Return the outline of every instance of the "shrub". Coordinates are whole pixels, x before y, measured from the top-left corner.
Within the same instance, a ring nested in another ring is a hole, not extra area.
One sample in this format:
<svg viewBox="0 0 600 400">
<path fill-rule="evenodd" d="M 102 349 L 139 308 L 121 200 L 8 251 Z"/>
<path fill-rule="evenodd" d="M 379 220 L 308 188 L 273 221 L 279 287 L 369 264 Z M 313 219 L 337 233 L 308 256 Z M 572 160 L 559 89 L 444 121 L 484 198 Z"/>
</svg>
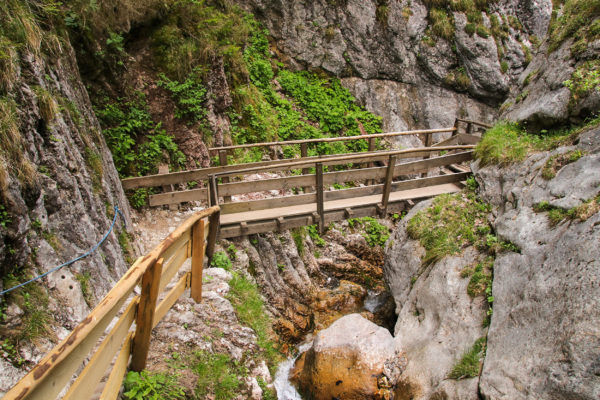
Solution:
<svg viewBox="0 0 600 400">
<path fill-rule="evenodd" d="M 481 37 L 486 39 L 489 38 L 489 37 L 491 33 L 488 28 L 483 25 L 484 24 L 479 24 L 478 26 L 477 24 L 476 31 L 477 35 Z"/>
<path fill-rule="evenodd" d="M 446 40 L 450 41 L 454 39 L 455 30 L 453 18 L 443 9 L 434 8 L 429 10 L 428 18 L 431 23 L 431 29 L 433 33 L 437 36 Z"/>
<path fill-rule="evenodd" d="M 326 243 L 325 242 L 320 236 L 318 232 L 318 226 L 316 225 L 311 225 L 307 227 L 309 236 L 310 236 L 314 244 L 320 247 L 324 247 Z"/>
<path fill-rule="evenodd" d="M 169 79 L 166 75 L 161 74 L 157 84 L 170 92 L 176 101 L 177 105 L 175 112 L 175 117 L 183 119 L 187 118 L 192 121 L 200 121 L 206 116 L 206 110 L 204 106 L 207 90 L 202 84 L 200 68 L 194 68 L 190 74 L 186 78 L 183 82 Z"/>
<path fill-rule="evenodd" d="M 589 61 L 579 66 L 572 74 L 570 79 L 563 82 L 564 86 L 568 88 L 571 93 L 572 101 L 576 102 L 580 99 L 586 96 L 593 91 L 600 91 L 600 62 L 596 60 L 592 61 Z"/>
</svg>

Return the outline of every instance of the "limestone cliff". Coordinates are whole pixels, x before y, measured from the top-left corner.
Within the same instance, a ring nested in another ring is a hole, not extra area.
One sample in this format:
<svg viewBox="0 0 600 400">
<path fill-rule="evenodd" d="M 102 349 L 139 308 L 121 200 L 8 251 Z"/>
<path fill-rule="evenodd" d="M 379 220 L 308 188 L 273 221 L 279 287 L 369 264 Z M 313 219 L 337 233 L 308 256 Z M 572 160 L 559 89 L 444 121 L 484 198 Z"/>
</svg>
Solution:
<svg viewBox="0 0 600 400">
<path fill-rule="evenodd" d="M 129 222 L 129 206 L 121 187 L 110 152 L 106 145 L 80 76 L 74 52 L 69 43 L 55 33 L 43 30 L 35 21 L 29 9 L 13 2 L 1 5 L 0 54 L 1 71 L 0 78 L 0 131 L 1 137 L 0 166 L 0 288 L 5 289 L 46 271 L 91 249 L 108 231 L 115 212 L 112 206 L 118 206 L 126 220 L 118 218 L 114 229 L 100 249 L 71 267 L 52 274 L 39 283 L 35 283 L 4 296 L 0 326 L 4 356 L 1 361 L 0 393 L 11 386 L 24 371 L 13 366 L 31 365 L 53 346 L 52 342 L 65 336 L 107 292 L 128 268 L 118 239 L 125 234 L 124 223 Z M 19 29 L 25 28 L 25 37 L 19 37 Z"/>
</svg>

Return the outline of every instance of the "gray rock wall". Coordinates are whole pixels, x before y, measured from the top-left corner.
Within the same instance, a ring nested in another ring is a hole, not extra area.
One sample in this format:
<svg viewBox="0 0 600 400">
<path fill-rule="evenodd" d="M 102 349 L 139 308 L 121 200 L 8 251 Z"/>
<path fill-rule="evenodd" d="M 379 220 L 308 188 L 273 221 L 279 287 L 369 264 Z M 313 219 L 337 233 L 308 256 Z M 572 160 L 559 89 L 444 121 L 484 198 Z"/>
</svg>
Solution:
<svg viewBox="0 0 600 400">
<path fill-rule="evenodd" d="M 468 280 L 460 277 L 460 269 L 482 257 L 475 248 L 465 248 L 460 256 L 447 257 L 426 268 L 420 264 L 424 249 L 407 235 L 406 224 L 417 211 L 429 206 L 429 202 L 419 204 L 408 214 L 388 241 L 384 274 L 395 300 L 398 317 L 395 330 L 393 351 L 405 354 L 407 365 L 400 377 L 397 394 L 420 399 L 597 399 L 600 393 L 600 217 L 597 208 L 585 221 L 567 218 L 555 225 L 550 222 L 547 212 L 534 212 L 534 205 L 544 201 L 566 210 L 580 206 L 600 193 L 600 127 L 581 134 L 574 145 L 531 155 L 523 162 L 504 167 L 473 167 L 481 198 L 493 206 L 491 222 L 498 239 L 518 245 L 521 253 L 505 251 L 498 254 L 494 264 L 493 293 L 493 313 L 489 330 L 481 328 L 486 308 L 483 297 L 472 299 L 465 293 Z M 487 348 L 480 377 L 458 381 L 446 379 L 454 364 L 476 339 L 487 335 Z M 551 180 L 542 178 L 542 170 L 551 157 L 576 150 L 584 153 L 580 159 L 562 166 Z"/>
<path fill-rule="evenodd" d="M 0 229 L 0 263 L 2 276 L 12 273 L 18 276 L 25 270 L 31 275 L 42 273 L 91 249 L 109 229 L 113 214 L 113 206 L 117 205 L 129 223 L 129 208 L 109 151 L 105 143 L 84 86 L 80 79 L 74 52 L 68 44 L 62 43 L 62 54 L 53 58 L 24 54 L 11 95 L 17 103 L 19 125 L 24 147 L 22 157 L 30 161 L 36 171 L 33 177 L 24 181 L 11 174 L 3 177 L 2 200 L 12 221 Z M 123 222 L 119 217 L 115 230 L 97 252 L 73 265 L 51 274 L 42 281 L 49 294 L 49 310 L 53 320 L 50 331 L 55 331 L 59 340 L 74 327 L 107 292 L 127 269 L 117 235 L 123 228 Z M 21 356 L 27 361 L 35 362 L 54 345 L 44 338 L 36 340 L 36 344 L 20 343 Z M 2 360 L 3 375 L 0 379 L 0 393 L 10 388 L 25 371 L 18 369 Z M 89 274 L 88 305 L 75 274 Z M 40 105 L 50 104 L 54 111 L 50 114 L 40 109 Z M 12 323 L 19 325 L 19 310 L 14 310 Z M 52 100 L 43 100 L 44 94 L 49 94 Z"/>
<path fill-rule="evenodd" d="M 507 168 L 486 167 L 475 171 L 478 180 L 483 184 L 482 196 L 498 210 L 495 226 L 499 236 L 521 247 L 521 254 L 506 254 L 497 258 L 494 269 L 494 312 L 488 335 L 488 347 L 480 382 L 480 391 L 485 399 L 554 399 L 558 398 L 595 399 L 600 395 L 600 245 L 600 213 L 596 212 L 586 221 L 568 219 L 552 227 L 546 213 L 535 213 L 532 208 L 534 204 L 544 201 L 568 209 L 597 196 L 600 191 L 600 128 L 581 135 L 578 145 L 532 156 L 524 162 Z M 588 154 L 559 170 L 555 178 L 546 181 L 541 175 L 541 170 L 550 156 L 574 149 L 579 149 Z"/>
</svg>

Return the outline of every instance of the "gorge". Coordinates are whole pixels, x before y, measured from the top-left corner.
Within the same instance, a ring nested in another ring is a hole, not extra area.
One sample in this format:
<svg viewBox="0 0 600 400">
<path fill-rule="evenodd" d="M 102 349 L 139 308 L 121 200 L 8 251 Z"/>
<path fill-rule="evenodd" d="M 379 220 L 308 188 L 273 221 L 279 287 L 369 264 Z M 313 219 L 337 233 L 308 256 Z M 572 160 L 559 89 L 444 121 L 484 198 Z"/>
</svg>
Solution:
<svg viewBox="0 0 600 400">
<path fill-rule="evenodd" d="M 121 178 L 158 174 L 160 164 L 176 172 L 222 164 L 208 148 L 261 142 L 325 138 L 452 126 L 458 117 L 494 124 L 474 150 L 475 160 L 462 166 L 473 173 L 459 193 L 438 196 L 382 218 L 361 217 L 330 224 L 321 235 L 315 225 L 219 241 L 211 263 L 205 267 L 201 304 L 184 295 L 153 331 L 146 371 L 128 375 L 120 395 L 127 400 L 151 386 L 144 398 L 285 399 L 272 387 L 277 365 L 306 348 L 291 368 L 290 379 L 306 399 L 600 399 L 600 168 L 598 114 L 600 107 L 600 3 L 596 0 L 410 0 L 228 1 L 114 0 L 100 1 L 6 0 L 0 8 L 0 292 L 10 288 L 90 250 L 109 229 L 117 208 L 122 213 L 103 245 L 90 256 L 24 287 L 2 295 L 0 306 L 0 393 L 4 394 L 90 313 L 133 263 L 206 203 L 198 201 L 163 209 L 149 207 L 148 200 L 165 188 L 123 189 Z M 301 157 L 299 145 L 269 150 L 236 150 L 228 155 L 230 164 Z M 322 143 L 308 148 L 308 156 L 367 152 L 367 141 Z M 424 146 L 424 137 L 408 135 L 377 143 L 377 151 Z M 177 189 L 204 188 L 201 181 L 188 181 Z M 361 188 L 362 182 L 345 182 L 334 189 Z M 255 173 L 256 181 L 288 176 Z M 450 133 L 433 135 L 434 143 L 450 137 Z"/>
</svg>

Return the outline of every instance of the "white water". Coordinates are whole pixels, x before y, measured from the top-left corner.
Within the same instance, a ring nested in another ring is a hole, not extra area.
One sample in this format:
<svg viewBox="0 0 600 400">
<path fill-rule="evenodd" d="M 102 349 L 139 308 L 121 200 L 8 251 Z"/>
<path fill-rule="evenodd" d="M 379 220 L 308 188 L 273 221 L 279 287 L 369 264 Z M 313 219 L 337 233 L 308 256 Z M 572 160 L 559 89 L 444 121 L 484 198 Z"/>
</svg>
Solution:
<svg viewBox="0 0 600 400">
<path fill-rule="evenodd" d="M 312 340 L 308 341 L 298 347 L 299 352 L 297 356 L 280 363 L 276 372 L 274 382 L 274 386 L 276 390 L 278 400 L 302 400 L 301 396 L 289 380 L 289 374 L 296 360 L 301 354 L 309 349 L 312 345 Z"/>
</svg>

